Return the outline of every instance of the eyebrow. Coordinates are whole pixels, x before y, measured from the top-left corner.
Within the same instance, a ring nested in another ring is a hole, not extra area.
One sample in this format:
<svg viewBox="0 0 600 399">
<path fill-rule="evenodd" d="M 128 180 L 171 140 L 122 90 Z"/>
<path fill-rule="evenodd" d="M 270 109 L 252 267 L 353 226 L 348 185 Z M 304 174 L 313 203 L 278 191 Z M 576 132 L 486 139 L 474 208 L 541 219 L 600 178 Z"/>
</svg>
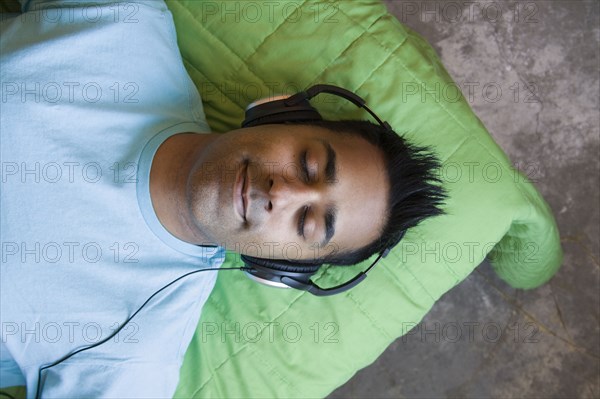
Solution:
<svg viewBox="0 0 600 399">
<path fill-rule="evenodd" d="M 332 185 L 337 183 L 336 162 L 336 153 L 331 146 L 330 143 L 323 139 L 319 139 L 326 149 L 327 157 L 325 169 L 325 180 L 327 184 Z M 327 245 L 335 233 L 335 225 L 337 214 L 337 209 L 335 206 L 329 205 L 326 210 L 324 220 L 325 218 L 325 237 L 320 244 L 320 247 Z"/>
<path fill-rule="evenodd" d="M 324 145 L 327 155 L 325 170 L 325 180 L 329 185 L 337 183 L 336 158 L 336 153 L 331 146 L 327 141 L 323 139 L 318 140 Z"/>
<path fill-rule="evenodd" d="M 337 215 L 337 209 L 333 206 L 328 206 L 328 207 L 325 213 L 325 231 L 326 231 L 324 240 L 320 243 L 320 247 L 323 247 L 328 244 L 332 237 L 335 233 L 335 223 Z"/>
</svg>

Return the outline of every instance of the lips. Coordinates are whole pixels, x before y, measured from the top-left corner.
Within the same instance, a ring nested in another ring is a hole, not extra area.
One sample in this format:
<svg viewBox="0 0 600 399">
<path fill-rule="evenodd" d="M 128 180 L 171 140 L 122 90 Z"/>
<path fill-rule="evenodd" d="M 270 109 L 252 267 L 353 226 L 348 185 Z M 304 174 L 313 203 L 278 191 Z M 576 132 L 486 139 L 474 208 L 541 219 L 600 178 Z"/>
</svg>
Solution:
<svg viewBox="0 0 600 399">
<path fill-rule="evenodd" d="M 247 173 L 248 163 L 244 162 L 240 164 L 240 168 L 237 174 L 233 192 L 233 201 L 236 213 L 240 216 L 243 221 L 246 221 L 247 200 L 246 202 L 245 198 L 245 194 L 247 189 Z"/>
</svg>

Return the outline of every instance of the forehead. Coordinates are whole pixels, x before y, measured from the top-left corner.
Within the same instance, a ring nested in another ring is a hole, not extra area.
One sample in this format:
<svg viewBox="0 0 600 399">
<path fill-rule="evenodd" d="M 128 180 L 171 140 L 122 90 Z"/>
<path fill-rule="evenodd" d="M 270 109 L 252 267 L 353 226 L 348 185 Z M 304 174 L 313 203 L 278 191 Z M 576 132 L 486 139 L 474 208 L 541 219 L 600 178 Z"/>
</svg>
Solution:
<svg viewBox="0 0 600 399">
<path fill-rule="evenodd" d="M 332 206 L 336 208 L 335 233 L 322 254 L 329 254 L 332 250 L 345 251 L 361 248 L 378 238 L 387 217 L 389 184 L 382 151 L 359 135 L 334 132 L 321 127 L 301 125 L 279 125 L 272 128 L 277 137 L 271 137 L 277 141 L 282 138 L 282 144 L 291 140 L 302 148 L 311 148 L 319 163 L 318 168 L 323 174 L 327 161 L 327 147 L 331 148 L 335 154 L 335 183 L 327 187 L 327 192 L 320 205 L 322 210 Z"/>
<path fill-rule="evenodd" d="M 321 137 L 328 142 L 336 154 L 336 174 L 337 182 L 331 189 L 331 200 L 335 205 L 338 211 L 336 225 L 336 232 L 331 241 L 340 250 L 358 249 L 378 238 L 380 232 L 386 219 L 389 190 L 389 185 L 382 151 L 361 137 L 353 135 L 329 133 Z"/>
</svg>

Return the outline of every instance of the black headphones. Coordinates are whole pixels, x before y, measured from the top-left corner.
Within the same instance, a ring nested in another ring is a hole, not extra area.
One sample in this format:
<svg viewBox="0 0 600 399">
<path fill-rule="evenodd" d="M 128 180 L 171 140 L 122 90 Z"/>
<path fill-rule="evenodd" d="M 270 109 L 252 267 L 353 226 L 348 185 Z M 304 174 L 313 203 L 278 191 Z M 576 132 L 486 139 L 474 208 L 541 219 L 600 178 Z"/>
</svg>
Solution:
<svg viewBox="0 0 600 399">
<path fill-rule="evenodd" d="M 323 119 L 317 110 L 310 105 L 309 100 L 322 92 L 340 96 L 365 109 L 381 126 L 390 131 L 393 131 L 388 123 L 383 121 L 365 105 L 365 101 L 357 95 L 345 89 L 331 85 L 316 85 L 291 96 L 281 96 L 264 102 L 258 101 L 251 104 L 246 108 L 244 121 L 242 123 L 242 128 L 268 124 L 275 124 L 288 122 L 321 120 Z M 294 288 L 307 291 L 318 296 L 327 296 L 343 292 L 353 287 L 366 278 L 366 273 L 400 241 L 404 234 L 403 232 L 397 241 L 379 254 L 375 261 L 365 270 L 347 282 L 331 288 L 321 288 L 310 280 L 323 264 L 258 258 L 245 255 L 240 256 L 246 266 L 244 270 L 249 277 L 266 285 L 285 288 Z"/>
</svg>

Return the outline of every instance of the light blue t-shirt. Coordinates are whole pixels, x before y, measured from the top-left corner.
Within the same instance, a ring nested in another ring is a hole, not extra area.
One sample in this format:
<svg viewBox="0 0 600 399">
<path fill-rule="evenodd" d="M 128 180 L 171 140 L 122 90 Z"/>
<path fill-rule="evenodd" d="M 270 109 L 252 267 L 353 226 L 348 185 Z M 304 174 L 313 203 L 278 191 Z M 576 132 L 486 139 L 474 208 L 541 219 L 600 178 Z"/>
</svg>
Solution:
<svg viewBox="0 0 600 399">
<path fill-rule="evenodd" d="M 222 265 L 224 254 L 223 248 L 199 247 L 177 239 L 164 229 L 154 214 L 149 193 L 149 173 L 153 155 L 160 144 L 171 135 L 184 132 L 209 132 L 198 92 L 186 72 L 178 49 L 172 16 L 163 2 L 150 0 L 123 3 L 23 1 L 25 14 L 2 21 L 0 42 L 1 232 L 0 307 L 1 334 L 0 351 L 0 386 L 27 385 L 28 397 L 35 395 L 40 367 L 58 360 L 77 349 L 102 340 L 122 324 L 153 293 L 177 277 L 194 270 Z M 42 373 L 42 397 L 120 397 L 172 397 L 178 383 L 181 364 L 198 322 L 204 304 L 216 281 L 216 271 L 192 274 L 157 295 L 118 335 L 104 344 L 78 354 Z"/>
</svg>

